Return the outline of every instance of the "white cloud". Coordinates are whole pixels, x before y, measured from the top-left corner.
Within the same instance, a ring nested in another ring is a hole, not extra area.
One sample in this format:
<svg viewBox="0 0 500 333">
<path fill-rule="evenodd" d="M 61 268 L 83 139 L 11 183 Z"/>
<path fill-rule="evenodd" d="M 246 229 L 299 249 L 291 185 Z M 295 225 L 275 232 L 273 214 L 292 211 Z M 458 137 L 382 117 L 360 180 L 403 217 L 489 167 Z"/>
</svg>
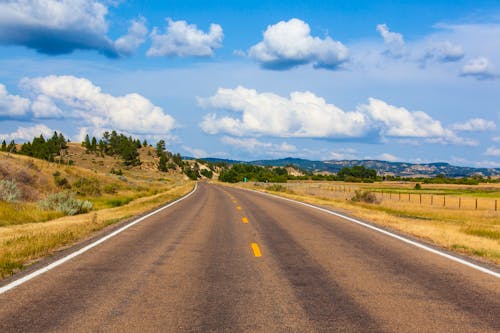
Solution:
<svg viewBox="0 0 500 333">
<path fill-rule="evenodd" d="M 463 76 L 469 76 L 474 77 L 478 79 L 490 79 L 495 78 L 496 75 L 494 74 L 493 69 L 488 59 L 484 57 L 480 57 L 469 60 L 463 67 L 461 74 Z"/>
<path fill-rule="evenodd" d="M 381 130 L 381 134 L 385 136 L 402 137 L 442 137 L 447 135 L 446 131 L 442 126 L 440 122 L 434 119 L 424 112 L 420 111 L 410 111 L 405 108 L 393 106 L 381 100 L 373 98 L 369 98 L 369 104 L 361 105 L 360 108 L 370 115 Z"/>
<path fill-rule="evenodd" d="M 31 141 L 35 137 L 42 135 L 46 138 L 51 137 L 54 132 L 55 131 L 42 124 L 40 124 L 30 127 L 19 127 L 15 132 L 3 134 L 0 134 L 0 140 L 8 141 L 12 140 Z"/>
<path fill-rule="evenodd" d="M 458 137 L 451 129 L 444 128 L 440 121 L 434 119 L 423 111 L 411 111 L 402 107 L 396 107 L 376 98 L 369 98 L 368 103 L 359 105 L 354 111 L 345 111 L 317 96 L 311 92 L 292 92 L 289 98 L 270 93 L 259 93 L 255 90 L 239 86 L 235 89 L 229 89 L 219 88 L 216 94 L 207 98 L 198 98 L 199 105 L 206 108 L 213 108 L 222 110 L 223 116 L 212 113 L 206 115 L 200 125 L 203 131 L 209 134 L 225 133 L 234 136 L 263 136 L 305 138 L 354 139 L 373 140 L 373 132 L 381 138 L 420 138 L 432 143 L 468 145 L 477 145 L 475 141 Z"/>
<path fill-rule="evenodd" d="M 329 152 L 327 155 L 329 159 L 338 160 L 349 160 L 356 159 L 357 157 L 357 152 L 355 149 L 349 148 L 342 148 L 337 150 Z"/>
<path fill-rule="evenodd" d="M 474 118 L 462 123 L 457 123 L 452 125 L 451 128 L 456 131 L 470 131 L 468 132 L 477 131 L 486 131 L 495 130 L 496 126 L 495 122 L 486 120 L 481 118 Z"/>
<path fill-rule="evenodd" d="M 194 56 L 205 57 L 214 55 L 214 49 L 222 47 L 223 31 L 221 26 L 217 24 L 211 24 L 208 34 L 198 29 L 196 25 L 187 23 L 186 21 L 174 21 L 168 17 L 167 21 L 168 25 L 166 34 L 159 33 L 159 29 L 155 27 L 151 33 L 152 45 L 146 54 L 149 56 Z"/>
<path fill-rule="evenodd" d="M 500 136 L 496 136 L 498 137 L 492 137 L 492 141 L 496 142 L 500 142 Z"/>
<path fill-rule="evenodd" d="M 207 157 L 208 155 L 208 153 L 202 149 L 189 147 L 190 146 L 183 146 L 182 148 L 190 154 L 195 158 L 200 158 Z"/>
<path fill-rule="evenodd" d="M 94 49 L 111 56 L 117 56 L 113 44 L 106 35 L 108 27 L 105 17 L 108 12 L 107 5 L 101 1 L 91 0 L 67 0 L 63 1 L 51 0 L 14 0 L 0 2 L 0 42 L 5 44 L 22 45 L 47 54 L 60 54 L 69 53 L 77 49 Z"/>
<path fill-rule="evenodd" d="M 334 40 L 328 36 L 323 39 L 311 36 L 309 24 L 299 19 L 294 18 L 287 21 L 281 21 L 274 25 L 269 25 L 263 35 L 263 41 L 251 47 L 248 53 L 250 57 L 259 62 L 263 67 L 271 69 L 288 69 L 299 65 L 311 63 L 318 67 L 333 69 L 348 60 L 348 50 L 342 43 Z"/>
<path fill-rule="evenodd" d="M 387 52 L 392 56 L 399 57 L 403 55 L 405 42 L 402 34 L 394 32 L 391 32 L 386 24 L 379 24 L 375 27 L 380 34 L 383 39 L 385 44 L 388 48 Z"/>
<path fill-rule="evenodd" d="M 89 125 L 95 129 L 110 128 L 131 133 L 166 134 L 174 128 L 175 122 L 171 116 L 165 113 L 161 107 L 156 106 L 143 96 L 133 93 L 122 96 L 114 96 L 102 92 L 100 88 L 87 79 L 70 76 L 49 76 L 36 78 L 26 78 L 21 81 L 21 86 L 37 97 L 37 101 L 42 100 L 49 108 L 44 110 L 50 115 L 50 107 L 57 104 L 57 107 L 64 110 L 64 116 L 80 119 L 84 125 Z"/>
<path fill-rule="evenodd" d="M 424 58 L 427 59 L 435 59 L 441 62 L 453 62 L 461 60 L 464 57 L 465 53 L 461 45 L 454 44 L 448 41 L 444 41 L 440 42 L 432 42 L 427 48 Z"/>
<path fill-rule="evenodd" d="M 148 30 L 145 24 L 146 20 L 142 17 L 136 20 L 133 20 L 127 34 L 121 37 L 115 41 L 115 47 L 118 52 L 123 55 L 129 55 L 145 42 L 148 32 Z"/>
<path fill-rule="evenodd" d="M 31 106 L 31 109 L 35 118 L 57 118 L 63 116 L 63 112 L 54 102 L 51 98 L 45 95 L 38 95 L 33 102 Z"/>
<path fill-rule="evenodd" d="M 500 157 L 500 148 L 499 148 L 492 146 L 486 149 L 485 155 L 490 156 Z"/>
<path fill-rule="evenodd" d="M 27 99 L 16 95 L 9 94 L 4 84 L 0 84 L 0 116 L 23 116 L 28 110 L 31 102 Z"/>
<path fill-rule="evenodd" d="M 378 159 L 391 162 L 395 162 L 400 160 L 399 158 L 389 153 L 383 153 L 378 156 Z"/>
<path fill-rule="evenodd" d="M 296 151 L 297 147 L 293 145 L 283 142 L 280 144 L 276 144 L 269 142 L 265 142 L 258 140 L 254 138 L 237 138 L 225 136 L 221 140 L 222 143 L 236 147 L 240 149 L 250 152 L 257 152 L 269 154 L 278 152 L 283 153 L 291 153 Z"/>
<path fill-rule="evenodd" d="M 214 96 L 204 99 L 199 99 L 199 104 L 204 107 L 210 107 L 242 113 L 242 118 L 235 118 L 227 116 L 219 117 L 215 114 L 209 114 L 202 120 L 201 127 L 206 133 L 213 134 L 222 132 L 237 136 L 268 135 L 278 137 L 357 137 L 363 135 L 366 128 L 366 118 L 361 112 L 353 112 L 347 113 L 332 104 L 327 104 L 325 100 L 310 92 L 292 92 L 289 99 L 272 93 L 259 93 L 255 90 L 249 89 L 240 86 L 235 89 L 228 89 L 220 88 Z"/>
</svg>

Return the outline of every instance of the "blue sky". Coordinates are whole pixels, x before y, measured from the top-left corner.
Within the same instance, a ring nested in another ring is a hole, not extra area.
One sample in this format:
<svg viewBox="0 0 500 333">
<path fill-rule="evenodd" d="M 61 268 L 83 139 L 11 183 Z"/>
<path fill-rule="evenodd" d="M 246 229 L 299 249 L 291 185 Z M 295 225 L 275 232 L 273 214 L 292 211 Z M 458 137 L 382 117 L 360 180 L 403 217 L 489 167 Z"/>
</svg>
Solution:
<svg viewBox="0 0 500 333">
<path fill-rule="evenodd" d="M 183 1 L 12 0 L 0 2 L 0 138 L 18 142 L 57 130 L 76 141 L 86 134 L 99 136 L 105 130 L 114 129 L 154 142 L 163 137 L 170 150 L 197 157 L 208 156 L 247 160 L 293 156 L 312 159 L 378 159 L 414 162 L 449 162 L 454 164 L 483 167 L 500 167 L 500 5 L 494 1 Z"/>
</svg>

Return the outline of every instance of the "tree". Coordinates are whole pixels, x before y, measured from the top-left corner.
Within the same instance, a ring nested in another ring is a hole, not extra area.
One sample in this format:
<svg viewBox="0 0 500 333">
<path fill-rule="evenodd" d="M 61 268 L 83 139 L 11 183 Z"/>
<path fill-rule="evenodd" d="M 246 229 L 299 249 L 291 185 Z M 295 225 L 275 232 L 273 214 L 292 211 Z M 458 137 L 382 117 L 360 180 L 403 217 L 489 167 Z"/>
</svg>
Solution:
<svg viewBox="0 0 500 333">
<path fill-rule="evenodd" d="M 163 172 L 167 172 L 168 171 L 167 162 L 167 158 L 165 154 L 162 154 L 160 157 L 159 163 L 158 166 L 158 170 Z"/>
<path fill-rule="evenodd" d="M 165 141 L 163 140 L 159 140 L 156 145 L 156 151 L 157 157 L 161 157 L 164 154 L 165 150 Z"/>
<path fill-rule="evenodd" d="M 87 151 L 87 152 L 90 151 L 91 147 L 90 139 L 88 134 L 86 134 L 84 141 L 82 144 Z"/>
<path fill-rule="evenodd" d="M 1 151 L 6 152 L 7 150 L 7 145 L 5 140 L 3 140 L 2 143 L 1 147 Z"/>
</svg>

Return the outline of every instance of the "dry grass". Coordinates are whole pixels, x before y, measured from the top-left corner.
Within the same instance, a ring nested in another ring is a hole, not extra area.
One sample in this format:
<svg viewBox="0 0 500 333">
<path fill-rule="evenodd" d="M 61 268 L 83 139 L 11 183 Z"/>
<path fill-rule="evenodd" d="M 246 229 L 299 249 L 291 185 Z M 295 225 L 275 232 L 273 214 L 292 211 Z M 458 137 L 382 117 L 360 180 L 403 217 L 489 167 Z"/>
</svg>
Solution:
<svg viewBox="0 0 500 333">
<path fill-rule="evenodd" d="M 0 202 L 0 278 L 6 277 L 28 264 L 54 252 L 63 247 L 74 243 L 109 225 L 149 210 L 181 196 L 192 189 L 194 183 L 186 181 L 183 175 L 173 172 L 169 174 L 159 172 L 156 167 L 154 154 L 147 151 L 155 151 L 150 147 L 140 149 L 143 165 L 129 169 L 124 168 L 120 160 L 113 157 L 87 154 L 80 144 L 69 144 L 69 157 L 75 162 L 75 166 L 47 162 L 20 155 L 9 155 L 0 152 L 0 179 L 10 179 L 15 181 L 23 194 L 19 201 L 11 203 Z M 49 194 L 69 189 L 80 193 L 77 198 L 92 201 L 95 210 L 87 214 L 62 217 L 63 213 L 41 210 L 37 201 L 43 199 Z M 122 169 L 123 176 L 110 174 L 111 168 Z"/>
<path fill-rule="evenodd" d="M 175 199 L 191 191 L 194 183 L 178 181 L 165 191 L 151 196 L 136 199 L 120 207 L 104 209 L 96 212 L 74 216 L 69 216 L 43 223 L 31 223 L 0 227 L 0 277 L 5 278 L 33 262 L 79 240 L 83 239 L 111 224 L 152 209 Z"/>
<path fill-rule="evenodd" d="M 353 193 L 338 195 L 329 195 L 324 191 L 314 191 L 315 184 L 308 183 L 297 186 L 289 187 L 293 190 L 271 192 L 275 194 L 297 200 L 314 204 L 328 206 L 370 222 L 397 230 L 443 247 L 447 249 L 465 254 L 500 265 L 500 212 L 496 212 L 491 209 L 452 209 L 439 206 L 422 206 L 414 201 L 398 201 L 382 199 L 379 204 L 369 204 L 347 200 Z M 236 186 L 251 187 L 258 190 L 265 191 L 265 186 L 259 186 L 239 184 Z M 462 190 L 452 186 L 446 185 L 445 190 Z M 377 184 L 370 184 L 371 189 L 377 189 Z M 433 189 L 439 192 L 440 188 L 434 184 Z M 394 188 L 401 190 L 402 186 L 398 187 L 393 183 Z"/>
</svg>

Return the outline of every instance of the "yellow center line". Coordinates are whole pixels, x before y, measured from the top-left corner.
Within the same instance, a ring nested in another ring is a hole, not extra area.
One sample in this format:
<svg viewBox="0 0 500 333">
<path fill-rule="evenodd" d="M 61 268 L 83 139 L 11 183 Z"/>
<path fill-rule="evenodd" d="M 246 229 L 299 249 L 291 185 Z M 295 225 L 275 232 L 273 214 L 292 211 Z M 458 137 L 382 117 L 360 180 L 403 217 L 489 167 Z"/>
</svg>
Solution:
<svg viewBox="0 0 500 333">
<path fill-rule="evenodd" d="M 238 210 L 242 210 L 241 206 L 237 206 L 236 209 Z"/>
<path fill-rule="evenodd" d="M 253 251 L 255 257 L 261 257 L 262 255 L 259 247 L 257 243 L 251 243 L 251 247 Z"/>
<path fill-rule="evenodd" d="M 248 218 L 244 217 L 242 219 L 243 224 L 244 223 L 248 223 L 249 222 Z"/>
</svg>

